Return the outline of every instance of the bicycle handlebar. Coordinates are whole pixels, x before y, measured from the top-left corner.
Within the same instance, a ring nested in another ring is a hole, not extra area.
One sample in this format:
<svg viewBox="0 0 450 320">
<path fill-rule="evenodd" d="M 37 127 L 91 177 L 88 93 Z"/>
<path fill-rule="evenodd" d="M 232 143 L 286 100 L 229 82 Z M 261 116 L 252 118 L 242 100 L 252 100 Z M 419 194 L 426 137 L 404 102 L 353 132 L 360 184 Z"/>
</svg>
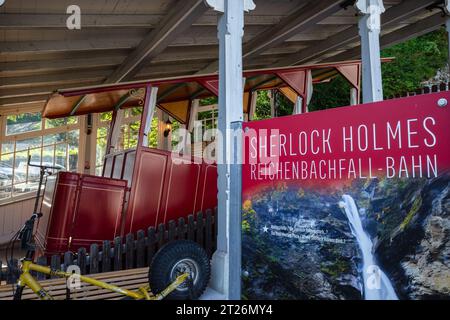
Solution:
<svg viewBox="0 0 450 320">
<path fill-rule="evenodd" d="M 49 169 L 53 169 L 57 170 L 62 169 L 54 166 L 49 166 L 41 165 L 31 164 L 31 155 L 29 155 L 28 158 L 27 165 L 31 167 L 36 167 L 40 168 L 44 170 Z"/>
</svg>

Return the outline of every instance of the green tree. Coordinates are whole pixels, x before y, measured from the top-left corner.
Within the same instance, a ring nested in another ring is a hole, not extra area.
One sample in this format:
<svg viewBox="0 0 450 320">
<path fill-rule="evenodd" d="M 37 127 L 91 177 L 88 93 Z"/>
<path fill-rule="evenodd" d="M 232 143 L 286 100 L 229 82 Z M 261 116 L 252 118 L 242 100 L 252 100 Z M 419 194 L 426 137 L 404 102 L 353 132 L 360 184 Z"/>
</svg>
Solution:
<svg viewBox="0 0 450 320">
<path fill-rule="evenodd" d="M 336 107 L 349 105 L 350 101 L 350 90 L 351 86 L 348 82 L 344 77 L 339 75 L 330 82 L 328 83 L 321 83 L 314 85 L 313 93 L 309 107 L 309 111 L 314 111 L 328 109 Z"/>
<path fill-rule="evenodd" d="M 382 57 L 393 57 L 396 59 L 392 62 L 383 64 L 382 68 L 383 80 L 383 90 L 386 97 L 414 90 L 421 87 L 421 83 L 435 76 L 438 69 L 442 68 L 446 65 L 448 56 L 447 35 L 445 29 L 442 28 L 435 31 L 393 46 L 385 49 L 381 53 Z"/>
<path fill-rule="evenodd" d="M 421 87 L 423 82 L 428 80 L 436 75 L 437 71 L 445 66 L 447 62 L 448 53 L 447 36 L 445 29 L 443 28 L 413 39 L 392 46 L 381 51 L 381 57 L 394 57 L 394 61 L 382 64 L 383 88 L 385 98 L 411 91 Z M 309 106 L 309 111 L 321 110 L 335 107 L 344 106 L 349 104 L 349 95 L 350 85 L 342 76 L 338 76 L 329 83 L 317 84 L 314 86 L 314 90 L 311 102 Z"/>
</svg>

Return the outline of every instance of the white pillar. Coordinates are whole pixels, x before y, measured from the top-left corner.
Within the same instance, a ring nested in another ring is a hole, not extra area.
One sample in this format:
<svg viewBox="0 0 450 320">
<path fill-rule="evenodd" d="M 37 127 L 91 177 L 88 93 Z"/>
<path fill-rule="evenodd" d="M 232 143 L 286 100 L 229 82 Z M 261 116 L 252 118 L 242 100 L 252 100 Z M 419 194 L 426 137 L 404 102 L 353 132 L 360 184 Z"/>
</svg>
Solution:
<svg viewBox="0 0 450 320">
<path fill-rule="evenodd" d="M 82 129 L 83 131 L 82 133 L 85 137 L 84 156 L 84 161 L 83 165 L 84 169 L 83 172 L 86 174 L 92 174 L 95 169 L 95 163 L 91 163 L 92 155 L 93 151 L 95 155 L 95 151 L 96 141 L 92 139 L 93 135 L 93 114 L 88 114 L 84 116 L 85 124 Z"/>
<path fill-rule="evenodd" d="M 302 114 L 303 98 L 302 96 L 298 95 L 296 100 L 296 104 L 295 102 L 293 110 L 293 115 L 300 114 Z"/>
<path fill-rule="evenodd" d="M 359 24 L 359 32 L 361 39 L 362 78 L 363 100 L 364 103 L 379 101 L 383 100 L 380 51 L 379 37 L 381 25 L 380 20 L 381 13 L 385 11 L 382 0 L 358 0 L 355 4 L 356 8 L 360 15 Z"/>
<path fill-rule="evenodd" d="M 227 299 L 240 299 L 241 269 L 241 194 L 242 184 L 240 171 L 241 165 L 232 165 L 232 161 L 240 160 L 241 155 L 236 149 L 242 147 L 238 144 L 233 144 L 233 135 L 229 130 L 242 126 L 243 116 L 242 51 L 242 41 L 244 22 L 244 10 L 249 10 L 254 8 L 252 1 L 228 0 L 206 0 L 206 3 L 221 13 L 218 24 L 219 52 L 219 107 L 218 128 L 222 136 L 217 142 L 218 178 L 218 224 L 217 249 L 212 258 L 212 273 L 211 286 Z"/>
<path fill-rule="evenodd" d="M 191 101 L 191 106 L 190 111 L 189 122 L 187 130 L 192 133 L 196 119 L 197 114 L 198 112 L 200 99 L 195 99 Z"/>
<path fill-rule="evenodd" d="M 355 87 L 351 87 L 350 92 L 350 105 L 357 105 L 358 103 L 358 91 Z"/>
<path fill-rule="evenodd" d="M 274 118 L 275 116 L 275 103 L 276 105 L 275 96 L 275 90 L 271 90 L 269 91 L 270 97 L 269 96 L 270 100 L 270 106 L 271 114 L 271 118 Z"/>
<path fill-rule="evenodd" d="M 158 87 L 151 87 L 150 100 L 143 108 L 147 107 L 148 109 L 147 115 L 146 119 L 144 119 L 145 123 L 144 134 L 142 145 L 146 147 L 148 147 L 148 137 L 151 131 L 151 127 L 153 118 L 155 113 L 157 98 Z"/>
<path fill-rule="evenodd" d="M 119 140 L 121 132 L 121 127 L 123 122 L 124 116 L 124 110 L 122 109 L 117 110 L 117 111 L 115 120 L 111 129 L 112 130 L 110 144 L 110 148 L 107 152 L 106 154 L 117 151 L 119 146 Z"/>
<path fill-rule="evenodd" d="M 169 151 L 171 151 L 171 138 L 172 132 L 169 132 L 168 137 L 164 136 L 164 132 L 166 128 L 166 123 L 168 119 L 169 121 L 169 115 L 165 112 L 161 111 L 163 110 L 158 109 L 157 111 L 158 121 L 158 149 Z"/>
<path fill-rule="evenodd" d="M 252 121 L 254 119 L 256 111 L 257 99 L 258 93 L 259 92 L 255 91 L 251 93 L 251 99 L 249 108 L 248 121 Z"/>
</svg>

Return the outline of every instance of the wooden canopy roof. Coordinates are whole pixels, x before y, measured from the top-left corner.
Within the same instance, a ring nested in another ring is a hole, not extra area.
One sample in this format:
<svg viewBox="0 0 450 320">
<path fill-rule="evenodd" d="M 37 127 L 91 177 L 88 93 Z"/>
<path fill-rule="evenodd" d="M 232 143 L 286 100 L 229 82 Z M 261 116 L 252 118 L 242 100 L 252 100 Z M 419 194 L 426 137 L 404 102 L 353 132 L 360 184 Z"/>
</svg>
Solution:
<svg viewBox="0 0 450 320">
<path fill-rule="evenodd" d="M 218 74 L 209 74 L 199 76 L 185 76 L 170 78 L 153 79 L 115 84 L 84 87 L 58 90 L 49 97 L 43 109 L 43 116 L 47 118 L 55 118 L 92 113 L 105 112 L 144 104 L 145 88 L 149 86 L 158 86 L 157 106 L 182 123 L 187 122 L 190 103 L 193 99 L 201 99 L 218 95 Z M 359 87 L 360 63 L 359 59 L 336 63 L 329 63 L 269 69 L 261 69 L 244 71 L 245 82 L 244 95 L 244 112 L 248 112 L 250 93 L 258 90 L 279 89 L 286 97 L 295 102 L 298 95 L 305 95 L 306 76 L 310 71 L 313 83 L 318 83 L 328 81 L 340 74 L 347 78 L 353 86 Z M 382 61 L 391 61 L 388 57 Z"/>
</svg>

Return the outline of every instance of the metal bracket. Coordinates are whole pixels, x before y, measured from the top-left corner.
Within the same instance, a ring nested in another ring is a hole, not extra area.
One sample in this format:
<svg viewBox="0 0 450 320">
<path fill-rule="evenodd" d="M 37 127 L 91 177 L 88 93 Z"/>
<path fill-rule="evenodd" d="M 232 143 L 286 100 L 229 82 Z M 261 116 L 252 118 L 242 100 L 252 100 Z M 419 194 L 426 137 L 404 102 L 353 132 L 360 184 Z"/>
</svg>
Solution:
<svg viewBox="0 0 450 320">
<path fill-rule="evenodd" d="M 344 9 L 345 10 L 349 9 L 348 8 L 348 7 L 356 5 L 355 4 L 356 0 L 348 0 L 340 4 L 340 7 Z"/>
<path fill-rule="evenodd" d="M 442 1 L 444 0 L 440 0 L 426 7 L 426 10 L 428 10 L 431 12 L 435 9 L 440 9 L 438 10 L 442 11 L 442 16 L 444 17 L 450 15 L 450 1 L 448 0 Z"/>
<path fill-rule="evenodd" d="M 205 4 L 216 11 L 224 13 L 225 4 L 225 0 L 204 0 Z M 244 11 L 247 12 L 248 12 L 254 9 L 256 6 L 253 1 L 254 0 L 243 0 L 244 2 Z"/>
<path fill-rule="evenodd" d="M 73 106 L 71 111 L 70 114 L 72 116 L 74 115 L 80 106 L 83 102 L 86 97 L 86 95 L 84 95 L 80 97 Z"/>
</svg>

